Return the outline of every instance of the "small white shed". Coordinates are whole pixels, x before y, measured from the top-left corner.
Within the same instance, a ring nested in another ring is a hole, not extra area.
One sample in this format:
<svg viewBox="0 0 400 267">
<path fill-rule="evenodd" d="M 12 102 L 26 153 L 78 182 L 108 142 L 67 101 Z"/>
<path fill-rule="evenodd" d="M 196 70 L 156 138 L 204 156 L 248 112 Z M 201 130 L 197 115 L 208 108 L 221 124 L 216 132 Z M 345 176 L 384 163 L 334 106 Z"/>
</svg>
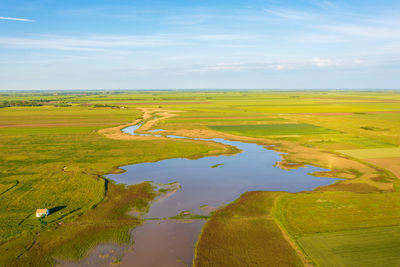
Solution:
<svg viewBox="0 0 400 267">
<path fill-rule="evenodd" d="M 36 217 L 44 217 L 49 215 L 49 210 L 47 209 L 37 209 L 36 212 Z"/>
</svg>

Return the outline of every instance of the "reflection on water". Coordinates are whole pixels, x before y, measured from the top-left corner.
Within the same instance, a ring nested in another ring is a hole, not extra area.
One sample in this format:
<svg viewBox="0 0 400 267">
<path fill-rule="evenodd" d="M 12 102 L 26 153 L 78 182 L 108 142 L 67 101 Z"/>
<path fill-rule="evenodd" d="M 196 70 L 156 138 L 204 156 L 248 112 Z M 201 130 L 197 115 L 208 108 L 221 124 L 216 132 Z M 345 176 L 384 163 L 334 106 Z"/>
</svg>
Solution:
<svg viewBox="0 0 400 267">
<path fill-rule="evenodd" d="M 106 177 L 119 183 L 128 184 L 134 184 L 144 181 L 151 181 L 161 184 L 165 184 L 177 181 L 181 184 L 182 188 L 169 197 L 153 204 L 145 218 L 165 218 L 174 216 L 184 211 L 190 211 L 194 214 L 207 214 L 208 210 L 200 207 L 206 205 L 213 207 L 217 207 L 235 200 L 244 192 L 258 190 L 296 192 L 307 190 L 311 190 L 316 187 L 330 184 L 338 179 L 321 178 L 308 175 L 307 173 L 324 170 L 312 166 L 286 171 L 273 166 L 280 158 L 279 153 L 266 149 L 260 145 L 220 139 L 211 139 L 212 141 L 235 146 L 244 152 L 230 156 L 208 157 L 193 160 L 179 158 L 163 160 L 157 162 L 136 164 L 123 167 L 126 173 L 109 175 Z M 165 220 L 163 221 L 148 221 L 133 231 L 134 250 L 128 250 L 122 258 L 121 266 L 183 266 L 184 263 L 190 265 L 193 257 L 193 247 L 204 220 L 191 221 L 186 224 L 173 220 Z M 133 135 L 140 125 L 124 128 L 122 131 Z M 98 264 L 88 264 L 92 266 L 98 266 Z"/>
<path fill-rule="evenodd" d="M 126 254 L 120 266 L 161 266 L 165 267 L 174 266 L 190 266 L 193 258 L 194 245 L 205 221 L 203 220 L 184 221 L 170 220 L 164 220 L 162 221 L 148 221 L 143 225 L 133 230 L 134 242 L 135 240 L 134 250 Z"/>
</svg>

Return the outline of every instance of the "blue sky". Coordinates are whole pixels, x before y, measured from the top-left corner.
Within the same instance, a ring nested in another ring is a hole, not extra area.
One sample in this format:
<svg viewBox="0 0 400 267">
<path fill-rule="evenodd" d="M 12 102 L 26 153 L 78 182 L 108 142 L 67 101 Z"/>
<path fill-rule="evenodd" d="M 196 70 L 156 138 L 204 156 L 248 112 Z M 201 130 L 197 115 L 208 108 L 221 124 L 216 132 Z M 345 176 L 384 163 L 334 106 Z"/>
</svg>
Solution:
<svg viewBox="0 0 400 267">
<path fill-rule="evenodd" d="M 271 0 L 213 0 L 145 0 L 141 1 L 115 0 L 71 0 L 67 1 L 57 0 L 1 0 L 0 5 L 0 89 L 81 89 L 232 88 L 313 89 L 332 88 L 367 89 L 400 88 L 400 1 L 388 0 L 375 1 L 367 0 L 344 1 L 310 0 L 283 1 Z"/>
</svg>

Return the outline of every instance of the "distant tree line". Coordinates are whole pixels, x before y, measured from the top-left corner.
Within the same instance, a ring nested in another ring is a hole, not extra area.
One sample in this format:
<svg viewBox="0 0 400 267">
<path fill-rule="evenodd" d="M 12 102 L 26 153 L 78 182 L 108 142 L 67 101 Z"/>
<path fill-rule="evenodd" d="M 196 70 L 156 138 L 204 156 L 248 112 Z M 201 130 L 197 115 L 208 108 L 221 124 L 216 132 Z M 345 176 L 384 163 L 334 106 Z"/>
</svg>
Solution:
<svg viewBox="0 0 400 267">
<path fill-rule="evenodd" d="M 44 101 L 45 102 L 49 102 L 51 100 L 45 100 L 39 99 L 41 100 L 16 100 L 4 101 L 0 102 L 0 108 L 10 107 L 21 106 L 43 106 Z"/>
<path fill-rule="evenodd" d="M 121 108 L 126 108 L 123 106 L 112 105 L 106 104 L 96 104 L 91 106 L 94 108 L 110 108 L 114 109 Z"/>
</svg>

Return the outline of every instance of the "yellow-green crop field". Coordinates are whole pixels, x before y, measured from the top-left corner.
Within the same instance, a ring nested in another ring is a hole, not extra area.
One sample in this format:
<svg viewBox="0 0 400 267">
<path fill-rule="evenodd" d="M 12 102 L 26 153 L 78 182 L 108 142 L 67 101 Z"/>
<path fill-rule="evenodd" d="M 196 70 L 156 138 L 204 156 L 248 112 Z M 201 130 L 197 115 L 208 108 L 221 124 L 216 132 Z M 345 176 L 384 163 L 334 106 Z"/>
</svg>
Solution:
<svg viewBox="0 0 400 267">
<path fill-rule="evenodd" d="M 141 219 L 125 215 L 130 208 L 147 209 L 147 203 L 157 195 L 148 183 L 125 187 L 104 179 L 105 174 L 118 172 L 118 166 L 178 157 L 192 158 L 206 155 L 216 149 L 211 144 L 170 139 L 127 140 L 106 138 L 99 130 L 129 123 L 142 117 L 144 108 L 171 111 L 174 116 L 156 122 L 151 128 L 190 136 L 205 135 L 268 145 L 275 144 L 274 149 L 282 153 L 283 162 L 318 166 L 329 170 L 314 175 L 344 178 L 339 183 L 310 192 L 295 193 L 262 192 L 246 193 L 239 199 L 214 213 L 204 227 L 196 247 L 195 266 L 298 266 L 311 264 L 323 266 L 395 266 L 399 264 L 400 256 L 398 252 L 400 216 L 399 201 L 400 149 L 400 91 L 335 91 L 187 90 L 164 91 L 130 91 L 2 92 L 0 98 L 0 263 L 6 266 L 55 266 L 55 259 L 80 259 L 99 243 L 111 241 L 120 243 L 129 242 L 129 229 L 141 224 Z M 35 209 L 49 206 L 53 213 L 41 222 L 35 217 Z"/>
<path fill-rule="evenodd" d="M 393 148 L 384 148 L 366 149 L 346 150 L 338 150 L 337 152 L 345 154 L 352 157 L 361 159 L 376 158 L 391 158 L 400 157 L 400 147 L 395 147 Z"/>
</svg>

